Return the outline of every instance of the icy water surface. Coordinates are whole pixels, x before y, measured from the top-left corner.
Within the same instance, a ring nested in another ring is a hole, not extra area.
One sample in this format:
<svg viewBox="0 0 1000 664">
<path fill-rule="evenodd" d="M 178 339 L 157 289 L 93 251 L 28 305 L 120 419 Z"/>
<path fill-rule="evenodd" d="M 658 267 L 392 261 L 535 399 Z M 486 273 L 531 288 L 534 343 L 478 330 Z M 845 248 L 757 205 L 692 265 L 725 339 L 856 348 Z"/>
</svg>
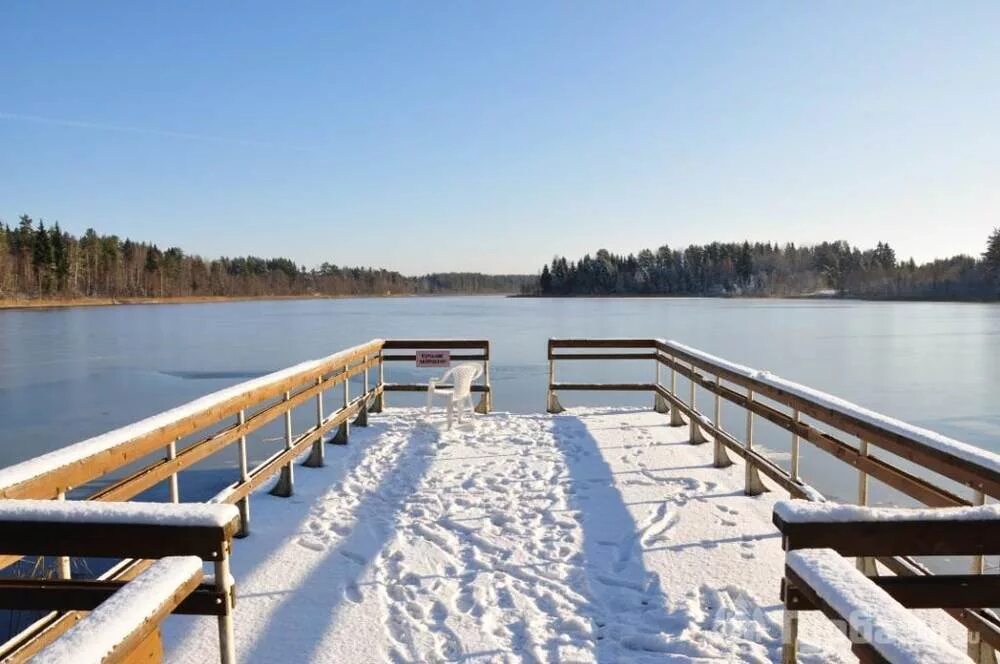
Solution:
<svg viewBox="0 0 1000 664">
<path fill-rule="evenodd" d="M 494 404 L 500 410 L 535 413 L 544 407 L 547 337 L 668 337 L 737 362 L 764 369 L 908 421 L 995 450 L 1000 450 L 1000 402 L 996 395 L 1000 373 L 1000 305 L 781 300 L 668 299 L 523 299 L 496 297 L 415 298 L 273 301 L 151 306 L 131 306 L 0 312 L 0 467 L 114 428 L 231 384 L 376 337 L 486 337 L 492 341 Z M 652 362 L 586 363 L 558 367 L 559 380 L 651 380 Z M 831 493 L 853 497 L 853 475 L 822 454 L 804 455 L 805 477 Z M 560 395 L 566 405 L 632 405 L 650 402 L 650 397 L 610 393 Z M 779 464 L 786 461 L 789 435 L 758 423 L 758 441 L 770 448 Z M 275 449 L 281 430 L 267 427 L 252 441 L 260 458 Z M 431 374 L 395 364 L 389 368 L 388 381 L 424 380 Z M 741 416 L 734 407 L 723 414 L 727 428 L 742 432 Z M 389 395 L 395 404 L 413 404 L 416 397 Z M 709 395 L 698 396 L 704 409 L 710 413 Z"/>
</svg>

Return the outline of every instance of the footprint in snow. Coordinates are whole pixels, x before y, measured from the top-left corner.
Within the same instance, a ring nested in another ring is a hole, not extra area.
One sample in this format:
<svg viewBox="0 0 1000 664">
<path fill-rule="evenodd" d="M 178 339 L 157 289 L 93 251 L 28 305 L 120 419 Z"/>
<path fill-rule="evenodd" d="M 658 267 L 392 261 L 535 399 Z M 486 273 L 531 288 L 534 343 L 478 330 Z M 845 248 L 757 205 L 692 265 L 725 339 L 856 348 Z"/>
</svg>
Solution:
<svg viewBox="0 0 1000 664">
<path fill-rule="evenodd" d="M 326 547 L 323 542 L 311 537 L 301 537 L 296 541 L 302 547 L 313 551 L 320 552 L 324 551 Z"/>
</svg>

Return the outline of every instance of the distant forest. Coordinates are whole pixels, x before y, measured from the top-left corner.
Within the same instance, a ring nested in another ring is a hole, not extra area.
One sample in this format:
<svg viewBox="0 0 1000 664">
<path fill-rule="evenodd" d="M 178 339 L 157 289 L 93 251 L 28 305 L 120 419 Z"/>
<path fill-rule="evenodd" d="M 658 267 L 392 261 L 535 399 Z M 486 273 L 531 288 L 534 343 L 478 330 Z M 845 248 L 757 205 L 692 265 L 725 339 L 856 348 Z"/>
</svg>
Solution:
<svg viewBox="0 0 1000 664">
<path fill-rule="evenodd" d="M 889 243 L 878 243 L 875 248 L 863 250 L 841 241 L 808 246 L 782 245 L 767 243 L 714 243 L 674 250 L 665 245 L 655 250 L 645 249 L 636 255 L 620 256 L 602 249 L 575 262 L 559 256 L 543 268 L 535 290 L 525 292 L 550 296 L 577 295 L 798 296 L 823 293 L 849 297 L 884 299 L 1000 300 L 1000 229 L 995 229 L 987 240 L 985 252 L 979 257 L 962 255 L 917 265 L 912 259 L 900 262 Z"/>
<path fill-rule="evenodd" d="M 57 223 L 48 228 L 43 223 L 23 214 L 15 227 L 0 222 L 0 299 L 31 298 L 159 298 L 201 296 L 363 295 L 458 293 L 515 293 L 538 278 L 525 275 L 487 275 L 475 273 L 442 273 L 411 277 L 390 270 L 339 266 L 327 263 L 309 271 L 287 258 L 244 257 L 209 259 L 187 254 L 177 246 L 162 250 L 153 244 L 99 234 L 91 228 L 78 238 L 60 229 Z"/>
</svg>

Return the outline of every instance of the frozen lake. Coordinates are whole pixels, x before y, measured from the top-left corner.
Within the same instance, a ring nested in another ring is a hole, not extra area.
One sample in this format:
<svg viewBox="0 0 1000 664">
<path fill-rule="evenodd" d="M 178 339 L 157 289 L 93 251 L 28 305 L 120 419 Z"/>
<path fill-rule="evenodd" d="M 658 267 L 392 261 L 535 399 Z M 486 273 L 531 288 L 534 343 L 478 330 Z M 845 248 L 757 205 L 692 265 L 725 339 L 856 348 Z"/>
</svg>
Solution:
<svg viewBox="0 0 1000 664">
<path fill-rule="evenodd" d="M 543 411 L 547 367 L 545 354 L 548 337 L 665 337 L 821 389 L 890 415 L 993 450 L 1000 450 L 1000 410 L 995 392 L 1000 374 L 1000 305 L 934 303 L 880 303 L 847 301 L 708 299 L 517 299 L 498 297 L 413 298 L 275 301 L 109 307 L 0 312 L 0 467 L 117 427 L 231 384 L 376 337 L 474 337 L 492 340 L 494 408 L 522 413 Z M 653 366 L 589 362 L 560 365 L 559 380 L 615 381 L 652 378 Z M 805 478 L 831 493 L 851 495 L 850 476 L 823 454 L 804 454 Z M 564 405 L 634 405 L 648 403 L 652 397 L 610 393 L 562 393 Z M 761 426 L 758 439 L 782 462 L 789 434 Z M 387 366 L 387 380 L 422 380 L 433 374 L 394 364 Z M 256 442 L 260 456 L 273 449 L 276 432 L 264 429 Z M 735 409 L 723 419 L 736 433 L 741 429 Z M 417 396 L 391 395 L 393 405 L 413 404 Z"/>
</svg>

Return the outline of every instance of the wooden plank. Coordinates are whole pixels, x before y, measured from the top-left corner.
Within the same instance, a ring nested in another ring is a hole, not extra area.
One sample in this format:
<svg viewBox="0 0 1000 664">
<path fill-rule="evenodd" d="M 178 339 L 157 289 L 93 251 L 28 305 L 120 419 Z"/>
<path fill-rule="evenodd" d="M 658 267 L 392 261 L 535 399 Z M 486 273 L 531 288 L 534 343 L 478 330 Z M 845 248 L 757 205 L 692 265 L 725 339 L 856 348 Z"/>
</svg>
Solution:
<svg viewBox="0 0 1000 664">
<path fill-rule="evenodd" d="M 490 358 L 485 354 L 450 354 L 451 361 L 485 361 Z M 399 355 L 383 355 L 382 360 L 388 362 L 404 362 L 402 361 L 412 362 L 416 362 L 416 355 L 401 354 Z"/>
<path fill-rule="evenodd" d="M 969 629 L 978 633 L 983 641 L 995 649 L 1000 649 L 1000 618 L 990 609 L 980 609 L 972 608 L 962 609 L 946 608 L 945 611 L 957 621 Z M 896 575 L 910 577 L 924 577 L 933 576 L 927 568 L 906 556 L 878 557 L 878 561 Z"/>
<path fill-rule="evenodd" d="M 946 555 L 986 555 L 1000 552 L 1000 529 L 991 522 L 964 520 L 945 520 L 937 519 L 902 521 L 868 521 L 846 522 L 839 521 L 787 522 L 775 513 L 772 518 L 783 537 L 783 544 L 786 550 L 809 548 L 830 548 L 845 556 Z"/>
<path fill-rule="evenodd" d="M 657 340 L 653 339 L 629 338 L 599 338 L 591 339 L 569 338 L 551 338 L 547 341 L 549 349 L 556 348 L 656 348 Z"/>
<path fill-rule="evenodd" d="M 550 351 L 548 357 L 551 360 L 650 360 L 654 360 L 659 356 L 655 353 L 554 353 Z"/>
<path fill-rule="evenodd" d="M 231 540 L 239 525 L 235 520 L 225 527 L 193 526 L 180 526 L 169 524 L 110 523 L 104 524 L 51 521 L 0 521 L 0 553 L 7 554 L 55 556 L 86 556 L 116 558 L 138 558 L 157 559 L 169 556 L 195 555 L 205 560 L 217 560 L 222 554 L 226 542 Z"/>
<path fill-rule="evenodd" d="M 919 609 L 953 609 L 990 607 L 1000 596 L 1000 575 L 934 575 L 923 577 L 876 576 L 870 578 L 871 582 L 883 589 L 896 601 L 906 608 Z M 807 597 L 801 594 L 797 586 L 787 587 L 783 584 L 783 598 L 788 606 L 797 610 L 818 610 L 818 607 L 812 606 Z"/>
<path fill-rule="evenodd" d="M 851 649 L 860 662 L 881 664 L 887 661 L 869 644 L 864 641 L 864 635 L 852 629 L 845 617 L 840 615 L 835 609 L 824 600 L 791 569 L 786 568 L 785 574 L 788 586 L 785 593 L 790 600 L 805 599 L 810 609 L 818 609 L 843 633 L 849 638 L 852 644 Z M 785 605 L 789 608 L 798 610 L 796 606 Z M 795 593 L 791 592 L 794 587 Z"/>
<path fill-rule="evenodd" d="M 457 339 L 393 339 L 384 341 L 384 349 L 396 350 L 434 349 L 438 350 L 457 349 L 481 349 L 486 360 L 490 359 L 490 348 L 489 340 Z"/>
<path fill-rule="evenodd" d="M 429 387 L 425 384 L 412 384 L 386 383 L 383 385 L 385 392 L 426 392 Z M 478 384 L 474 384 L 470 386 L 471 392 L 482 393 L 491 391 L 489 386 Z M 441 389 L 453 389 L 453 385 L 449 384 L 440 384 L 436 386 Z"/>
<path fill-rule="evenodd" d="M 158 626 L 150 634 L 129 653 L 122 659 L 121 664 L 162 664 L 164 651 L 163 648 L 161 631 Z"/>
<path fill-rule="evenodd" d="M 166 617 L 173 613 L 175 609 L 201 582 L 203 575 L 199 570 L 198 574 L 176 589 L 168 599 L 159 605 L 154 614 L 148 618 L 136 629 L 114 647 L 111 652 L 104 660 L 104 664 L 115 664 L 128 661 L 130 654 L 137 651 L 142 654 L 143 650 L 140 646 L 154 631 L 158 631 L 160 625 Z"/>
<path fill-rule="evenodd" d="M 551 383 L 548 389 L 559 391 L 654 391 L 656 387 L 652 384 L 626 383 Z"/>
<path fill-rule="evenodd" d="M 234 417 L 241 409 L 281 395 L 304 383 L 313 382 L 320 376 L 344 367 L 366 355 L 375 355 L 381 350 L 382 342 L 377 340 L 348 349 L 346 355 L 312 369 L 245 392 L 213 406 L 180 418 L 151 432 L 128 439 L 119 444 L 60 467 L 36 475 L 22 482 L 0 489 L 0 498 L 54 498 L 61 492 L 86 483 L 133 462 L 165 446 L 174 440 L 189 436 L 228 417 Z"/>
<path fill-rule="evenodd" d="M 129 581 L 121 580 L 75 580 L 6 578 L 0 580 L 0 609 L 18 610 L 65 611 L 73 610 L 91 611 L 125 585 Z M 212 585 L 202 583 L 175 608 L 174 613 L 188 615 L 225 615 L 225 595 Z"/>
</svg>

